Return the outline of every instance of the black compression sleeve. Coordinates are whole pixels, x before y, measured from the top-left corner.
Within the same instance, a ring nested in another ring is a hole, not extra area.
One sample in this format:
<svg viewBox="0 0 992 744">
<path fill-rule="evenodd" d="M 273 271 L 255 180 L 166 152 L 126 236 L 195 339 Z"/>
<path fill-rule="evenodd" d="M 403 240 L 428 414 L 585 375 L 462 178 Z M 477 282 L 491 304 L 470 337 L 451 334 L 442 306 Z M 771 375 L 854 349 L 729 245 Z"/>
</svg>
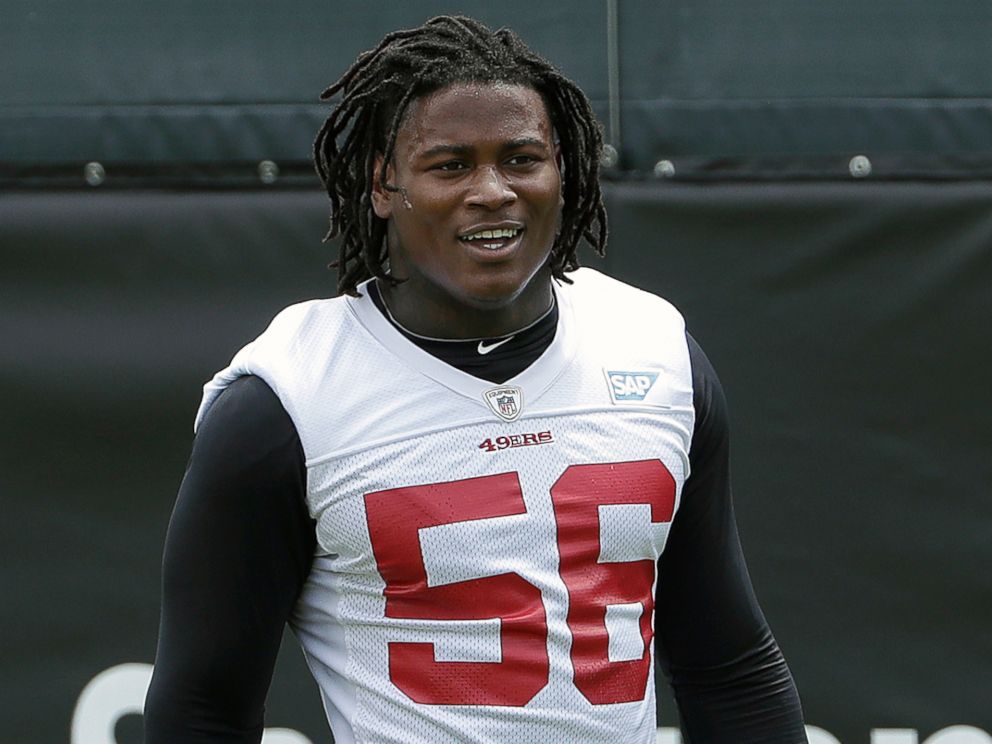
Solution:
<svg viewBox="0 0 992 744">
<path fill-rule="evenodd" d="M 692 338 L 688 337 L 693 375 L 696 420 L 690 452 L 690 471 L 659 567 L 656 625 L 656 656 L 675 693 L 685 744 L 793 744 L 806 741 L 799 698 L 788 668 L 755 598 L 737 533 L 730 488 L 728 419 L 722 387 L 706 356 Z"/>
<path fill-rule="evenodd" d="M 314 528 L 305 508 L 305 460 L 295 427 L 271 389 L 257 377 L 245 377 L 234 382 L 215 402 L 199 429 L 168 530 L 163 565 L 163 603 L 155 668 L 145 707 L 146 744 L 218 742 L 258 743 L 262 735 L 264 702 L 286 620 L 309 572 L 315 546 Z"/>
</svg>

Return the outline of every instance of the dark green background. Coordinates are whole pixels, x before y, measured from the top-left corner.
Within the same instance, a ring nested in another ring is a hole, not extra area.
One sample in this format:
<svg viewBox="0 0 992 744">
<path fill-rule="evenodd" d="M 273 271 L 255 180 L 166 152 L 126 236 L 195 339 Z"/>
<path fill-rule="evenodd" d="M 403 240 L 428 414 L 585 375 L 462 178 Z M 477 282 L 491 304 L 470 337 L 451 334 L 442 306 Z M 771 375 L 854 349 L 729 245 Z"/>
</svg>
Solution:
<svg viewBox="0 0 992 744">
<path fill-rule="evenodd" d="M 581 84 L 605 120 L 608 90 L 606 2 L 591 0 L 557 4 L 524 0 L 402 3 L 385 0 L 297 0 L 285 4 L 234 0 L 153 2 L 3 0 L 0 27 L 0 163 L 12 164 L 225 162 L 270 159 L 285 163 L 307 161 L 313 135 L 325 114 L 316 97 L 361 51 L 375 45 L 387 30 L 416 25 L 437 12 L 463 12 L 496 26 L 509 25 Z M 700 169 L 700 157 L 711 167 L 757 168 L 754 158 L 784 158 L 765 168 L 844 176 L 848 157 L 861 152 L 895 159 L 878 162 L 889 175 L 945 167 L 957 172 L 981 165 L 988 172 L 992 150 L 992 5 L 985 0 L 875 0 L 803 0 L 664 0 L 656 2 L 620 0 L 618 18 L 623 167 L 649 171 L 660 158 L 680 160 L 686 173 Z"/>
</svg>

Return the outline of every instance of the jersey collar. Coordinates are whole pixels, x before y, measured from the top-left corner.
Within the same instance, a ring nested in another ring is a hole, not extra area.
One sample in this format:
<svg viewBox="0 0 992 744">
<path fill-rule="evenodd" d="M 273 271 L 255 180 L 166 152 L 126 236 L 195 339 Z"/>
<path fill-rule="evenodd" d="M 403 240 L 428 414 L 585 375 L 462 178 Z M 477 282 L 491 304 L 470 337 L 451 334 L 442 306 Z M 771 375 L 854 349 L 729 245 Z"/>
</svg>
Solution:
<svg viewBox="0 0 992 744">
<path fill-rule="evenodd" d="M 382 346 L 411 368 L 456 393 L 472 400 L 484 409 L 489 409 L 483 397 L 486 391 L 501 387 L 520 387 L 523 393 L 524 411 L 544 394 L 565 370 L 574 357 L 577 349 L 577 337 L 574 331 L 573 311 L 566 288 L 553 281 L 552 288 L 560 311 L 554 339 L 541 356 L 520 373 L 500 384 L 481 379 L 455 368 L 420 348 L 405 336 L 376 308 L 367 291 L 369 280 L 358 286 L 359 297 L 346 297 L 348 308 L 357 321 Z"/>
</svg>

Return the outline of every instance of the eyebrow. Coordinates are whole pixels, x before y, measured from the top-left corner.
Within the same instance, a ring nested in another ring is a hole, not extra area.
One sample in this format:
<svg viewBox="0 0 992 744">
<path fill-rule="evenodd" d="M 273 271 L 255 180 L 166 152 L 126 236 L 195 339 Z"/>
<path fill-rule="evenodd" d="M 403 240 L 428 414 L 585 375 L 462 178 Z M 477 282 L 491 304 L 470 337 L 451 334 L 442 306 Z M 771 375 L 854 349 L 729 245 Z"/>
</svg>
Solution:
<svg viewBox="0 0 992 744">
<path fill-rule="evenodd" d="M 418 157 L 422 157 L 427 158 L 442 154 L 466 155 L 472 151 L 472 146 L 465 144 L 448 144 L 446 143 L 433 146 L 419 153 Z M 508 141 L 504 144 L 504 148 L 511 149 L 528 146 L 547 147 L 547 142 L 543 139 L 535 137 L 520 137 Z"/>
</svg>

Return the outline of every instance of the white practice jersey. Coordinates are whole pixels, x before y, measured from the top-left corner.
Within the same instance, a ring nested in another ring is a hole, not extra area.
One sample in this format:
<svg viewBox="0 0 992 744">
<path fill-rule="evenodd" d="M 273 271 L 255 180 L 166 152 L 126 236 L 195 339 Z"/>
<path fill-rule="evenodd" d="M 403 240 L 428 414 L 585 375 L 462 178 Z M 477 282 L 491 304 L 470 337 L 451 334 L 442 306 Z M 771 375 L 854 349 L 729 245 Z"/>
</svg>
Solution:
<svg viewBox="0 0 992 744">
<path fill-rule="evenodd" d="M 653 742 L 656 734 L 652 637 L 656 568 L 686 480 L 694 419 L 691 371 L 683 319 L 668 302 L 586 268 L 569 274 L 575 284 L 555 284 L 560 316 L 554 341 L 540 358 L 519 375 L 498 386 L 457 370 L 410 343 L 378 310 L 367 295 L 308 302 L 288 308 L 206 386 L 198 422 L 226 385 L 243 374 L 259 375 L 275 392 L 297 428 L 306 458 L 308 509 L 316 524 L 317 555 L 291 621 L 320 690 L 336 742 L 458 743 Z"/>
</svg>

